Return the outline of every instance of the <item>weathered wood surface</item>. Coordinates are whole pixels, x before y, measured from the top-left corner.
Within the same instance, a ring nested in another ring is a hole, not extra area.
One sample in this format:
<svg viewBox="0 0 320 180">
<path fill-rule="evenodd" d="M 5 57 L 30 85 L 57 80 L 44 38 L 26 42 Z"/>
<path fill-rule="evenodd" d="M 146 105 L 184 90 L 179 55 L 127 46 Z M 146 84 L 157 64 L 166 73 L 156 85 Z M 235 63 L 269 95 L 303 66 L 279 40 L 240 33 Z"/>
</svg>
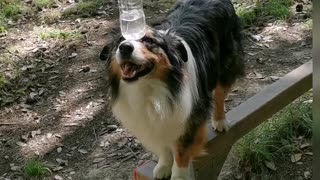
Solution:
<svg viewBox="0 0 320 180">
<path fill-rule="evenodd" d="M 194 162 L 191 170 L 194 175 L 196 180 L 212 180 L 217 179 L 218 176 L 226 158 L 233 144 L 239 139 L 270 117 L 303 94 L 312 88 L 312 61 L 310 61 L 291 72 L 276 82 L 268 86 L 263 90 L 227 113 L 226 117 L 229 123 L 230 128 L 227 133 L 217 133 L 213 130 L 209 131 L 208 140 L 206 147 L 207 155 L 197 158 Z M 150 161 L 135 170 L 135 180 L 152 180 L 152 170 L 156 163 L 151 161 Z"/>
</svg>

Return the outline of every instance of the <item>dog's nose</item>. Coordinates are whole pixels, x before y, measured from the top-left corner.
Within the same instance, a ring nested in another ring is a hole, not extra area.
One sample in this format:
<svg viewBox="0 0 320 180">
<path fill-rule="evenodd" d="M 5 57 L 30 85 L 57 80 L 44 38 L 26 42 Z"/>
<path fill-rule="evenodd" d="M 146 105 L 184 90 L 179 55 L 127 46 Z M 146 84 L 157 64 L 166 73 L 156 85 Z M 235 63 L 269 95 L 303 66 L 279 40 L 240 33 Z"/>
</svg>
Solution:
<svg viewBox="0 0 320 180">
<path fill-rule="evenodd" d="M 123 42 L 125 43 L 122 43 L 119 47 L 120 54 L 123 56 L 130 56 L 134 49 L 134 47 L 131 43 L 127 42 Z"/>
</svg>

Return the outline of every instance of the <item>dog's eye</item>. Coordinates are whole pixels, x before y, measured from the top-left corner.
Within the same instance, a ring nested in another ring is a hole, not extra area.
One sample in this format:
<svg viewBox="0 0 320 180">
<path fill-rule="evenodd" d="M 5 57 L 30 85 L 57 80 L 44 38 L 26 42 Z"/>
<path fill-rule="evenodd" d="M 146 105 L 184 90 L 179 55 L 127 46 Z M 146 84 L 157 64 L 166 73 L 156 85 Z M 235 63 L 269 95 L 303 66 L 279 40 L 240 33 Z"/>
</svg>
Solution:
<svg viewBox="0 0 320 180">
<path fill-rule="evenodd" d="M 141 40 L 144 42 L 150 44 L 154 44 L 154 40 L 153 39 L 148 37 L 145 37 Z"/>
</svg>

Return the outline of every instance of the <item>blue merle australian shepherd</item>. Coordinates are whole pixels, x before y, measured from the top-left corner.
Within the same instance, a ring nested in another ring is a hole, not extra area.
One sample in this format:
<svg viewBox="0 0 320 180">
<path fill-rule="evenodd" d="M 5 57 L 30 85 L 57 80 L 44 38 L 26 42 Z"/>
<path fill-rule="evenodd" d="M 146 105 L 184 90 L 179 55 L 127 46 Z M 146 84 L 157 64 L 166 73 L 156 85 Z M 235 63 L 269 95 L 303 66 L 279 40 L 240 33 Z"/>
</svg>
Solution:
<svg viewBox="0 0 320 180">
<path fill-rule="evenodd" d="M 118 31 L 114 37 L 113 41 L 105 46 L 100 55 L 101 60 L 107 60 L 108 76 L 110 83 L 112 99 L 112 111 L 117 120 L 141 141 L 144 146 L 158 156 L 159 160 L 153 172 L 154 178 L 160 179 L 169 177 L 173 180 L 184 180 L 189 178 L 188 167 L 193 158 L 201 153 L 206 142 L 207 130 L 207 120 L 211 119 L 212 127 L 218 131 L 224 131 L 228 129 L 225 119 L 224 106 L 224 99 L 235 80 L 244 74 L 243 52 L 241 44 L 241 30 L 238 17 L 230 0 L 180 0 L 161 22 L 148 27 L 146 34 L 141 40 L 125 40 Z"/>
</svg>

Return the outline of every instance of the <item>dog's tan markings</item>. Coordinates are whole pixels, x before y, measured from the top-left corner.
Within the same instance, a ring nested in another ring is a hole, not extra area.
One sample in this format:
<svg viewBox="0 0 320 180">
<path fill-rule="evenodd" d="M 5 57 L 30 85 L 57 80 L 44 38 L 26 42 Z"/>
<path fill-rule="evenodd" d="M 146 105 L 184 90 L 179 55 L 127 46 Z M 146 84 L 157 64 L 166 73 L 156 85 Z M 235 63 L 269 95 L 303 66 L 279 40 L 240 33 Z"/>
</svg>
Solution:
<svg viewBox="0 0 320 180">
<path fill-rule="evenodd" d="M 111 75 L 113 78 L 117 78 L 120 79 L 121 77 L 121 72 L 119 64 L 116 62 L 115 58 L 112 58 L 111 61 L 111 67 L 110 65 L 111 70 L 110 73 L 111 71 Z"/>
<path fill-rule="evenodd" d="M 169 60 L 165 54 L 160 52 L 159 53 L 155 53 L 150 51 L 146 48 L 144 48 L 141 50 L 144 55 L 144 57 L 148 60 L 153 64 L 154 64 L 154 69 L 152 73 L 153 74 L 150 74 L 149 78 L 153 78 L 157 79 L 164 80 L 167 78 L 171 65 Z"/>
<path fill-rule="evenodd" d="M 215 104 L 215 108 L 213 121 L 216 121 L 212 123 L 215 124 L 222 124 L 225 122 L 218 122 L 221 121 L 225 121 L 225 113 L 224 109 L 225 105 L 225 99 L 230 89 L 230 87 L 223 87 L 219 84 L 218 84 L 215 89 L 214 92 Z"/>
<path fill-rule="evenodd" d="M 174 157 L 178 167 L 181 168 L 187 168 L 191 160 L 196 157 L 204 153 L 203 149 L 207 139 L 207 125 L 204 123 L 197 131 L 193 141 L 190 145 L 189 147 L 185 148 L 180 144 L 182 143 L 178 141 L 175 146 L 174 151 Z"/>
<path fill-rule="evenodd" d="M 153 31 L 149 29 L 147 29 L 145 35 L 145 36 L 149 37 L 153 37 Z"/>
</svg>

